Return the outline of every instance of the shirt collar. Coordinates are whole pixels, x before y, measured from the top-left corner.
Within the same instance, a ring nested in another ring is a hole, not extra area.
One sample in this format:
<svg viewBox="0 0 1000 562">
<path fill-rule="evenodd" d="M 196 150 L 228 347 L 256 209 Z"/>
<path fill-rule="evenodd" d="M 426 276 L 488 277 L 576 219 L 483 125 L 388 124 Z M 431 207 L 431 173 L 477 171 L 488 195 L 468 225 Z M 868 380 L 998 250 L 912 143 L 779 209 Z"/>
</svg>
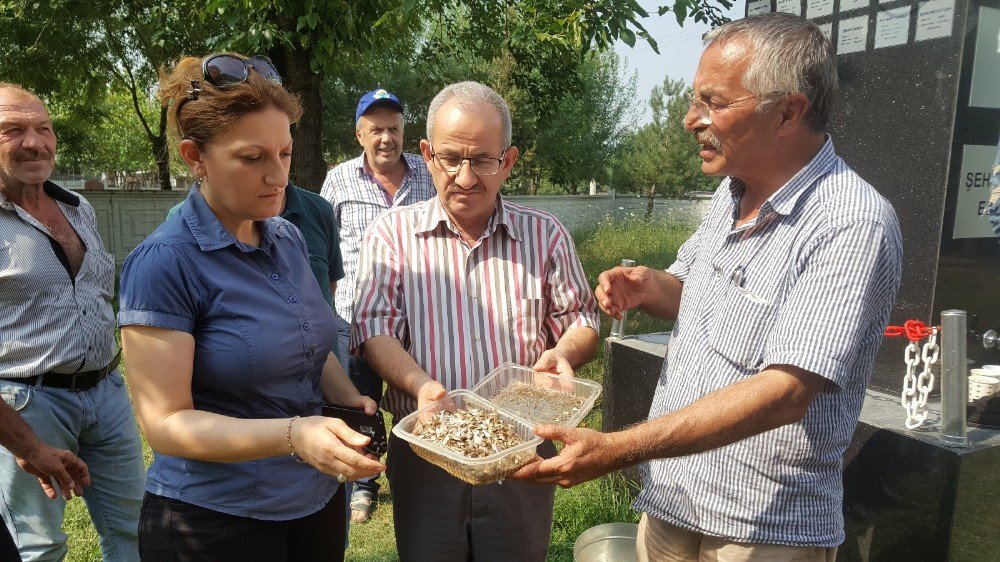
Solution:
<svg viewBox="0 0 1000 562">
<path fill-rule="evenodd" d="M 433 231 L 444 223 L 449 230 L 457 231 L 440 201 L 440 197 L 436 196 L 429 200 L 425 211 L 418 220 L 415 227 L 415 234 L 425 234 Z M 490 236 L 499 226 L 503 226 L 508 234 L 517 241 L 522 241 L 523 237 L 519 226 L 513 219 L 513 212 L 503 198 L 498 196 L 500 204 L 496 206 L 482 237 Z"/>
<path fill-rule="evenodd" d="M 836 157 L 832 139 L 829 135 L 825 135 L 825 142 L 815 156 L 798 172 L 762 204 L 759 215 L 763 217 L 773 212 L 782 215 L 788 215 L 792 213 L 799 198 L 821 177 L 827 173 L 833 165 Z M 739 200 L 745 192 L 746 186 L 739 178 L 731 177 L 729 188 L 734 202 L 734 206 L 738 209 Z"/>
<path fill-rule="evenodd" d="M 233 245 L 245 252 L 255 250 L 252 246 L 239 242 L 221 223 L 215 214 L 208 205 L 197 186 L 192 186 L 184 204 L 180 210 L 182 216 L 184 220 L 202 251 L 210 251 Z M 261 244 L 260 249 L 267 249 L 272 245 L 277 237 L 287 236 L 285 230 L 287 222 L 273 217 L 261 221 Z"/>
<path fill-rule="evenodd" d="M 60 202 L 73 207 L 78 207 L 80 203 L 80 197 L 77 195 L 65 189 L 50 181 L 46 181 L 43 185 L 43 189 L 47 195 Z"/>
<path fill-rule="evenodd" d="M 285 197 L 284 208 L 280 216 L 289 220 L 292 220 L 288 217 L 296 217 L 303 214 L 303 206 L 301 197 L 293 184 L 289 183 L 285 190 Z"/>
<path fill-rule="evenodd" d="M 374 176 L 367 162 L 366 155 L 364 152 L 357 158 L 357 172 L 359 177 L 373 180 Z M 407 157 L 407 153 L 403 152 L 400 157 L 405 169 L 404 177 L 408 177 L 412 173 L 413 168 Z"/>
<path fill-rule="evenodd" d="M 53 182 L 48 180 L 43 183 L 43 191 L 50 197 L 59 202 L 75 208 L 80 205 L 80 197 L 77 195 L 59 186 Z M 4 194 L 0 191 L 0 206 L 5 207 L 12 205 Z"/>
</svg>

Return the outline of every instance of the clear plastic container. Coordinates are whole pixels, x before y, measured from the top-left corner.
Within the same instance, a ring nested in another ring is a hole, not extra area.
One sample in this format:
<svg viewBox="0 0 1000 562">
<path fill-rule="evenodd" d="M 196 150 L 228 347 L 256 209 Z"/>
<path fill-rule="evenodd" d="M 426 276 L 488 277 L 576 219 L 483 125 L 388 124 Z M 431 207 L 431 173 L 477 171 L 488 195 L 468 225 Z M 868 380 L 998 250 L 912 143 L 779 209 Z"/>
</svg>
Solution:
<svg viewBox="0 0 1000 562">
<path fill-rule="evenodd" d="M 581 378 L 559 376 L 549 373 L 536 371 L 511 363 L 505 363 L 495 369 L 483 380 L 471 389 L 473 393 L 498 407 L 535 424 L 552 424 L 575 428 L 593 408 L 602 390 L 601 384 Z M 574 408 L 562 408 L 554 409 L 538 404 L 538 400 L 517 404 L 493 402 L 501 392 L 517 383 L 523 383 L 573 396 L 583 402 Z"/>
<path fill-rule="evenodd" d="M 543 441 L 533 433 L 531 423 L 507 412 L 467 390 L 449 391 L 446 398 L 404 417 L 392 430 L 395 435 L 408 442 L 415 453 L 425 460 L 441 468 L 453 476 L 469 484 L 480 485 L 501 481 L 509 475 L 535 458 L 537 446 Z M 470 406 L 496 413 L 504 421 L 512 425 L 524 442 L 489 456 L 480 458 L 470 458 L 452 449 L 425 440 L 417 436 L 419 421 L 442 411 L 464 410 Z"/>
</svg>

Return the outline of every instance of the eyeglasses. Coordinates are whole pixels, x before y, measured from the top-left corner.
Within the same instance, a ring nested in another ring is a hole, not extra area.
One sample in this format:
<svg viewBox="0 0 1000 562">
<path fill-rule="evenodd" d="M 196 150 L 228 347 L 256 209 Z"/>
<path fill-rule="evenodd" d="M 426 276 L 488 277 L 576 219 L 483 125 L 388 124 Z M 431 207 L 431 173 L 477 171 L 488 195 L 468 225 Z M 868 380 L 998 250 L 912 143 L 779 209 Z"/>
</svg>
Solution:
<svg viewBox="0 0 1000 562">
<path fill-rule="evenodd" d="M 283 84 L 282 79 L 271 60 L 264 56 L 256 56 L 246 59 L 227 54 L 218 54 L 204 59 L 202 66 L 203 76 L 206 81 L 218 87 L 227 87 L 247 81 L 252 69 L 269 81 L 279 85 Z"/>
<path fill-rule="evenodd" d="M 501 168 L 505 154 L 507 149 L 504 149 L 499 158 L 486 157 L 484 156 L 468 158 L 446 153 L 435 153 L 431 146 L 432 154 L 431 152 L 432 160 L 440 170 L 450 174 L 454 174 L 459 172 L 466 161 L 468 161 L 474 174 L 481 176 L 488 176 L 497 174 Z"/>
<path fill-rule="evenodd" d="M 693 107 L 698 111 L 700 124 L 708 126 L 712 124 L 712 112 L 725 109 L 735 104 L 759 97 L 763 97 L 778 92 L 769 92 L 766 94 L 754 95 L 743 98 L 724 104 L 716 103 L 705 101 L 697 97 L 692 90 L 683 95 L 689 107 Z"/>
</svg>

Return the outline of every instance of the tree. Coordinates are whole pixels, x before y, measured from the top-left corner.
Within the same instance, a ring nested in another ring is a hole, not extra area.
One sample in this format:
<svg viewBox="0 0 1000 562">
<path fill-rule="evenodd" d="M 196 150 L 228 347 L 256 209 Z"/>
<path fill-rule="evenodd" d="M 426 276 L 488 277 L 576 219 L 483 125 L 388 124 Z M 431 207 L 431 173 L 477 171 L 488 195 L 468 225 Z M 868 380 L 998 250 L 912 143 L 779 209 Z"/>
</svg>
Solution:
<svg viewBox="0 0 1000 562">
<path fill-rule="evenodd" d="M 626 129 L 633 126 L 632 102 L 635 92 L 635 75 L 627 79 L 620 76 L 618 59 L 612 50 L 601 54 L 589 54 L 577 70 L 579 87 L 565 93 L 558 106 L 544 121 L 538 131 L 536 165 L 545 170 L 546 179 L 571 194 L 577 194 L 579 186 L 595 179 L 603 184 L 607 181 L 611 158 L 625 134 Z"/>
<path fill-rule="evenodd" d="M 525 57 L 522 61 L 500 36 L 485 38 L 473 28 L 475 17 L 465 5 L 453 5 L 443 14 L 431 16 L 424 32 L 394 37 L 395 48 L 384 52 L 352 52 L 341 60 L 323 84 L 323 100 L 329 116 L 324 124 L 324 143 L 328 154 L 336 160 L 355 156 L 359 149 L 353 134 L 353 107 L 360 94 L 377 86 L 385 87 L 400 96 L 406 107 L 407 125 L 406 149 L 414 150 L 425 126 L 426 106 L 441 87 L 453 82 L 472 79 L 486 83 L 498 91 L 507 101 L 513 115 L 513 144 L 520 148 L 519 162 L 512 177 L 504 184 L 504 193 L 534 193 L 541 182 L 554 183 L 571 193 L 591 178 L 605 179 L 610 155 L 626 127 L 631 125 L 626 118 L 635 84 L 620 77 L 614 52 L 561 55 L 549 63 Z M 519 47 L 524 53 L 540 46 L 530 40 Z M 543 71 L 546 63 L 557 70 Z"/>
<path fill-rule="evenodd" d="M 658 194 L 676 196 L 691 191 L 710 190 L 718 181 L 706 176 L 701 171 L 701 160 L 698 154 L 699 143 L 684 127 L 683 121 L 689 106 L 684 94 L 690 91 L 681 80 L 673 80 L 667 75 L 662 85 L 653 88 L 650 101 L 653 117 L 652 122 L 644 126 L 624 142 L 615 162 L 613 174 L 613 184 L 621 191 L 642 191 L 648 198 L 646 218 L 651 217 L 655 198 Z"/>
<path fill-rule="evenodd" d="M 538 134 L 555 113 L 566 94 L 583 88 L 580 70 L 588 52 L 603 51 L 619 39 L 633 46 L 640 39 L 658 48 L 640 22 L 649 15 L 633 0 L 511 0 L 505 4 L 487 0 L 374 0 L 367 2 L 339 2 L 332 0 L 196 0 L 108 2 L 75 0 L 16 1 L 0 4 L 0 33 L 11 41 L 0 43 L 0 74 L 55 100 L 81 107 L 75 100 L 82 98 L 93 102 L 124 91 L 156 162 L 161 186 L 170 188 L 170 162 L 167 156 L 165 108 L 147 104 L 155 92 L 158 67 L 184 54 L 198 55 L 228 49 L 250 54 L 266 53 L 275 61 L 289 89 L 302 97 L 306 118 L 292 131 L 296 147 L 291 176 L 304 187 L 318 190 L 325 173 L 323 77 L 356 100 L 360 81 L 337 83 L 336 73 L 348 69 L 356 54 L 368 52 L 373 63 L 381 53 L 398 65 L 407 61 L 428 74 L 408 74 L 414 92 L 437 91 L 429 85 L 446 83 L 453 78 L 475 78 L 490 84 L 509 100 L 517 120 L 517 145 L 525 148 L 525 161 L 535 184 L 542 177 L 539 166 L 531 167 Z M 728 5 L 728 0 L 678 0 L 672 7 L 679 19 L 711 17 L 708 1 Z M 399 54 L 399 45 L 424 59 Z M 410 98 L 422 102 L 420 94 Z"/>
<path fill-rule="evenodd" d="M 105 172 L 120 185 L 126 176 L 133 176 L 155 170 L 157 165 L 144 132 L 134 115 L 131 96 L 124 92 L 116 91 L 100 100 L 83 104 L 63 99 L 50 101 L 48 108 L 58 134 L 59 146 L 59 166 L 61 170 L 79 173 Z M 155 100 L 143 99 L 145 113 L 152 114 L 159 110 Z"/>
<path fill-rule="evenodd" d="M 318 191 L 326 171 L 321 146 L 324 116 L 320 75 L 336 68 L 335 58 L 342 51 L 355 52 L 383 44 L 390 49 L 394 31 L 418 28 L 421 22 L 430 21 L 437 33 L 427 38 L 427 44 L 441 57 L 463 49 L 489 60 L 494 59 L 484 53 L 499 53 L 518 62 L 510 84 L 539 100 L 552 99 L 567 83 L 549 79 L 537 80 L 539 76 L 573 76 L 562 70 L 576 66 L 587 51 L 606 48 L 619 38 L 633 45 L 639 36 L 655 47 L 655 43 L 638 20 L 649 15 L 633 0 L 586 1 L 582 0 L 516 0 L 503 4 L 489 0 L 375 0 L 367 2 L 335 2 L 331 0 L 208 0 L 204 13 L 205 20 L 218 20 L 229 35 L 223 44 L 270 53 L 282 72 L 290 89 L 302 97 L 307 117 L 293 133 L 296 148 L 292 176 L 304 187 Z"/>
<path fill-rule="evenodd" d="M 151 103 L 160 65 L 184 52 L 198 52 L 206 49 L 210 32 L 203 27 L 183 23 L 201 6 L 193 0 L 181 0 L 165 3 L 142 0 L 120 3 L 73 0 L 53 0 L 49 2 L 30 2 L 22 1 L 0 4 L 0 33 L 14 40 L 0 44 L 0 74 L 27 87 L 52 102 L 77 109 L 83 116 L 100 114 L 91 110 L 114 92 L 125 92 L 130 102 L 130 109 L 139 124 L 155 160 L 161 188 L 170 189 L 170 172 L 165 120 L 166 108 Z M 90 143 L 106 142 L 102 136 L 89 136 Z"/>
<path fill-rule="evenodd" d="M 219 46 L 249 53 L 266 53 L 276 64 L 286 87 L 301 98 L 306 115 L 291 132 L 295 148 L 292 166 L 292 182 L 318 193 L 327 170 L 322 148 L 322 136 L 324 116 L 321 91 L 322 77 L 336 68 L 335 62 L 345 51 L 367 50 L 389 40 L 379 35 L 374 28 L 377 20 L 387 12 L 398 8 L 399 2 L 392 0 L 368 0 L 361 2 L 344 2 L 329 0 L 208 0 L 202 12 L 203 21 L 217 26 L 226 33 L 219 35 Z M 411 18 L 404 18 L 401 24 L 409 23 Z"/>
</svg>

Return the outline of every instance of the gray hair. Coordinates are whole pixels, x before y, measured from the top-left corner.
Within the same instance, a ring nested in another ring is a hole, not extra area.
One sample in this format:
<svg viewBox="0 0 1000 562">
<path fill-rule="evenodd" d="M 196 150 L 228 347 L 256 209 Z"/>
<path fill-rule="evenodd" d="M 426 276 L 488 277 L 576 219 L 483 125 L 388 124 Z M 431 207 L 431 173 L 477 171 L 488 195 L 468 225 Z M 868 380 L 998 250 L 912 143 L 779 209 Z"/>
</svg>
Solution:
<svg viewBox="0 0 1000 562">
<path fill-rule="evenodd" d="M 433 130 L 438 110 L 448 101 L 454 100 L 458 107 L 467 110 L 479 110 L 487 106 L 491 107 L 496 110 L 500 117 L 503 130 L 504 149 L 512 145 L 512 128 L 510 111 L 507 103 L 498 93 L 488 86 L 472 81 L 450 84 L 440 91 L 432 100 L 428 109 L 426 129 L 427 138 L 430 142 L 433 138 Z"/>
<path fill-rule="evenodd" d="M 766 13 L 727 23 L 708 32 L 704 39 L 706 47 L 716 43 L 723 45 L 730 41 L 743 42 L 752 49 L 750 61 L 741 81 L 744 87 L 758 97 L 757 112 L 764 112 L 770 109 L 786 94 L 803 93 L 811 103 L 802 123 L 816 132 L 823 132 L 828 124 L 838 86 L 836 59 L 830 41 L 815 23 L 802 17 L 780 13 Z"/>
<path fill-rule="evenodd" d="M 40 97 L 33 92 L 18 84 L 4 81 L 0 81 L 0 90 L 9 89 L 13 90 L 17 92 L 15 95 L 27 98 L 35 99 L 41 101 Z"/>
</svg>

